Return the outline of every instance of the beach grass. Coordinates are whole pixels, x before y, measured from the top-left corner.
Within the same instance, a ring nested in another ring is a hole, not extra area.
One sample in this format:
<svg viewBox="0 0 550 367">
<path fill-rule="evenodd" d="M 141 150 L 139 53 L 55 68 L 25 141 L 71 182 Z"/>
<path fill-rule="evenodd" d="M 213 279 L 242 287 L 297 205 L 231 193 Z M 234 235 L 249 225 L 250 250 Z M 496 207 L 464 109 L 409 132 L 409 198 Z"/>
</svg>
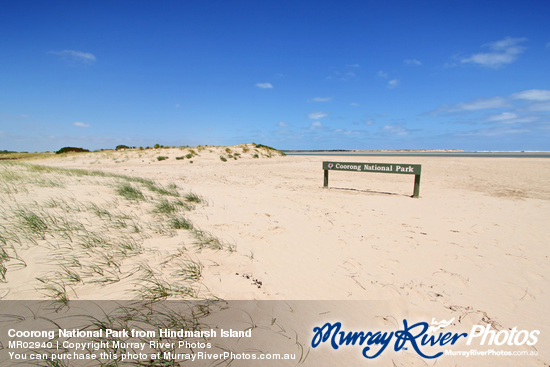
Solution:
<svg viewBox="0 0 550 367">
<path fill-rule="evenodd" d="M 151 267 L 134 266 L 159 252 L 149 242 L 163 238 L 179 244 L 182 239 L 195 243 L 197 252 L 205 249 L 235 251 L 235 246 L 229 246 L 211 234 L 195 227 L 187 215 L 198 205 L 205 205 L 206 200 L 196 193 L 181 193 L 176 184 L 163 185 L 153 180 L 98 171 L 49 167 L 14 161 L 0 162 L 0 175 L 3 184 L 0 196 L 0 298 L 9 295 L 12 287 L 18 286 L 18 271 L 31 275 L 32 280 L 27 287 L 43 297 L 64 303 L 77 298 L 82 290 L 94 284 L 103 288 L 123 281 L 135 285 L 123 287 L 125 296 L 153 300 L 171 298 L 195 298 L 199 296 L 193 283 L 200 279 L 204 268 L 199 260 L 183 262 L 168 252 L 165 256 L 171 260 L 163 265 L 168 271 L 151 273 Z M 83 184 L 98 195 L 92 200 L 81 196 L 77 191 Z M 183 251 L 181 244 L 172 251 Z"/>
</svg>

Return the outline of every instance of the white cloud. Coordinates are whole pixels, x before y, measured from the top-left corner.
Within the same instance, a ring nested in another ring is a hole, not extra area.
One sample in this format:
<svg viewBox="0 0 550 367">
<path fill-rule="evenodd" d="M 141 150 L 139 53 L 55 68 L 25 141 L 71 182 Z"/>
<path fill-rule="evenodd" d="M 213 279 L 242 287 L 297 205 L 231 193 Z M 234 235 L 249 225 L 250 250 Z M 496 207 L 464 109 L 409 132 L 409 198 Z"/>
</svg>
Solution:
<svg viewBox="0 0 550 367">
<path fill-rule="evenodd" d="M 78 63 L 89 64 L 94 63 L 97 59 L 92 53 L 75 50 L 63 50 L 61 51 L 50 51 L 49 53 L 56 55 L 61 56 L 61 58 L 70 63 Z"/>
<path fill-rule="evenodd" d="M 495 115 L 490 116 L 488 119 L 488 121 L 494 121 L 501 122 L 514 119 L 518 117 L 517 114 L 516 114 L 512 112 L 503 112 L 503 113 Z"/>
<path fill-rule="evenodd" d="M 546 48 L 550 48 L 550 43 L 549 41 L 546 45 Z"/>
<path fill-rule="evenodd" d="M 504 112 L 499 114 L 490 116 L 486 121 L 495 122 L 506 124 L 525 123 L 537 121 L 538 117 L 534 116 L 522 116 L 524 117 L 519 116 L 515 113 L 511 112 Z"/>
<path fill-rule="evenodd" d="M 517 93 L 513 94 L 511 97 L 515 99 L 523 99 L 533 101 L 549 101 L 550 99 L 550 90 L 530 89 L 532 90 L 527 90 Z"/>
<path fill-rule="evenodd" d="M 338 128 L 339 129 L 335 129 L 334 132 L 346 135 L 359 135 L 363 133 L 360 131 L 354 130 L 350 130 Z"/>
<path fill-rule="evenodd" d="M 259 88 L 265 89 L 269 89 L 273 88 L 273 85 L 270 83 L 257 83 L 255 86 Z"/>
<path fill-rule="evenodd" d="M 360 106 L 360 104 L 355 102 L 350 103 L 350 106 L 354 106 L 355 107 Z"/>
<path fill-rule="evenodd" d="M 550 111 L 550 102 L 543 102 L 541 103 L 537 103 L 533 104 L 527 108 L 530 111 Z"/>
<path fill-rule="evenodd" d="M 334 71 L 332 75 L 326 77 L 327 80 L 331 80 L 348 81 L 355 79 L 357 75 L 353 72 L 352 71 L 342 72 L 338 71 Z"/>
<path fill-rule="evenodd" d="M 86 127 L 84 128 L 90 127 L 90 125 L 83 122 L 74 122 L 73 125 L 79 127 Z"/>
<path fill-rule="evenodd" d="M 320 111 L 318 112 L 313 112 L 309 114 L 308 113 L 308 118 L 313 119 L 320 119 L 324 117 L 328 116 L 328 113 Z"/>
<path fill-rule="evenodd" d="M 491 98 L 479 99 L 472 101 L 464 103 L 457 104 L 456 107 L 457 110 L 463 110 L 470 111 L 475 110 L 490 109 L 506 107 L 509 105 L 504 98 L 498 97 L 493 97 Z"/>
<path fill-rule="evenodd" d="M 378 70 L 377 76 L 383 78 L 388 78 L 388 73 L 387 73 L 382 70 L 380 70 L 379 72 Z"/>
<path fill-rule="evenodd" d="M 285 122 L 283 121 L 279 121 L 281 122 L 278 122 L 277 126 L 282 127 L 286 127 L 289 125 Z"/>
<path fill-rule="evenodd" d="M 316 97 L 309 100 L 307 101 L 310 102 L 328 102 L 332 100 L 332 97 Z"/>
<path fill-rule="evenodd" d="M 472 131 L 460 133 L 455 134 L 458 136 L 477 136 L 492 137 L 496 136 L 517 134 L 528 133 L 532 131 L 524 128 L 520 129 L 512 127 L 506 125 L 504 126 L 500 126 L 492 128 L 489 128 Z"/>
<path fill-rule="evenodd" d="M 404 63 L 409 65 L 413 65 L 420 66 L 422 65 L 422 62 L 416 59 L 407 59 L 403 61 L 405 62 Z"/>
<path fill-rule="evenodd" d="M 310 129 L 318 129 L 322 127 L 322 123 L 319 121 L 314 121 L 316 122 L 312 122 L 309 128 Z"/>
<path fill-rule="evenodd" d="M 461 59 L 461 63 L 473 63 L 488 67 L 497 68 L 506 64 L 510 64 L 516 60 L 519 54 L 521 54 L 526 48 L 520 44 L 528 40 L 525 38 L 517 38 L 507 37 L 501 40 L 485 44 L 483 47 L 489 48 L 490 52 L 473 54 L 469 57 Z"/>
<path fill-rule="evenodd" d="M 446 112 L 474 111 L 480 110 L 487 109 L 493 109 L 498 108 L 509 107 L 508 102 L 504 98 L 500 97 L 493 97 L 489 98 L 485 98 L 479 99 L 472 101 L 458 104 L 446 107 L 444 107 L 437 111 Z"/>
<path fill-rule="evenodd" d="M 383 128 L 383 130 L 389 133 L 396 135 L 400 135 L 400 136 L 404 135 L 408 135 L 408 133 L 406 129 L 400 126 L 394 125 L 385 125 Z"/>
<path fill-rule="evenodd" d="M 393 79 L 389 81 L 388 80 L 387 88 L 392 89 L 398 86 L 399 82 L 399 80 L 397 79 Z"/>
</svg>

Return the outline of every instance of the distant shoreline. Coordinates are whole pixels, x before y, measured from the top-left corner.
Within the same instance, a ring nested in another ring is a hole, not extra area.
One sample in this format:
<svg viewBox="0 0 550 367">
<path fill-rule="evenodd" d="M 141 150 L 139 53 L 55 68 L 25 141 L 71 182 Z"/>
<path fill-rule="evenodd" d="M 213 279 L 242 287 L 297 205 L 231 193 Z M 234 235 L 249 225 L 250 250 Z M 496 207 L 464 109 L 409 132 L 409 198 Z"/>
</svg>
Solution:
<svg viewBox="0 0 550 367">
<path fill-rule="evenodd" d="M 515 158 L 550 158 L 550 152 L 546 151 L 474 151 L 452 150 L 432 150 L 280 150 L 288 155 L 309 155 L 332 156 L 407 156 L 452 157 L 492 157 Z"/>
</svg>

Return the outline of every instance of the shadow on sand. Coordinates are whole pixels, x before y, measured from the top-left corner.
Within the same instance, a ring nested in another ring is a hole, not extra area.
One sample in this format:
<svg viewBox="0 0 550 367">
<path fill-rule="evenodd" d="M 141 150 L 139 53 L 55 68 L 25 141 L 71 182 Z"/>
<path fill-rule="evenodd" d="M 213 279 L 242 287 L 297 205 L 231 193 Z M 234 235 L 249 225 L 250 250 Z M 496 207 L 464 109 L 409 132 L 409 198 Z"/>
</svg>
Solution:
<svg viewBox="0 0 550 367">
<path fill-rule="evenodd" d="M 366 189 L 345 188 L 341 187 L 329 187 L 330 190 L 341 190 L 352 191 L 369 193 L 373 194 L 386 195 L 394 196 L 411 197 L 412 195 L 401 194 L 392 192 L 379 191 Z"/>
</svg>

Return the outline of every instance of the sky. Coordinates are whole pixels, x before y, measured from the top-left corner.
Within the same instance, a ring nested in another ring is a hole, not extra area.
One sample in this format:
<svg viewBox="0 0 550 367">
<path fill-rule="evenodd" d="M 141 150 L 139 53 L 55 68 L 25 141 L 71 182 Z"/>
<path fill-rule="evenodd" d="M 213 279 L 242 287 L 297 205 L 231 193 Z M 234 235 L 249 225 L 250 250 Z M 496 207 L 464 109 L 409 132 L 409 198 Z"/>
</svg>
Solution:
<svg viewBox="0 0 550 367">
<path fill-rule="evenodd" d="M 0 150 L 29 151 L 54 151 L 68 145 L 92 150 L 113 148 L 120 144 L 135 146 L 231 145 L 255 142 L 281 149 L 446 149 L 516 151 L 550 150 L 550 4 L 547 0 L 495 1 L 398 1 L 388 0 L 310 1 L 172 0 L 154 1 L 47 1 L 9 0 L 2 3 L 0 31 Z"/>
</svg>

